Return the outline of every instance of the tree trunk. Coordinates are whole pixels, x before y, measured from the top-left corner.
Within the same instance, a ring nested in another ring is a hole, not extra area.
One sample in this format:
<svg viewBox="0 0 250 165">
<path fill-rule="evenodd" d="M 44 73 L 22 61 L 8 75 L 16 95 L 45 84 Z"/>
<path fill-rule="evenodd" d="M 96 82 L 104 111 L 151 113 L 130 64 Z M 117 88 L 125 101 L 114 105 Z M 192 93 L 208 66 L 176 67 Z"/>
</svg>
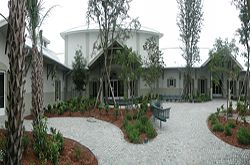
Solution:
<svg viewBox="0 0 250 165">
<path fill-rule="evenodd" d="M 24 128 L 23 123 L 24 103 L 24 99 L 25 89 L 24 91 L 25 82 L 24 78 L 26 73 L 25 62 L 27 52 L 25 48 L 25 13 L 26 15 L 25 9 L 26 1 L 10 0 L 9 3 L 9 12 L 7 38 L 7 51 L 9 60 L 8 81 L 8 104 L 6 109 L 7 117 L 7 122 L 6 120 L 5 125 L 7 132 L 7 146 L 5 164 L 12 165 L 19 165 L 22 157 L 22 139 Z"/>
<path fill-rule="evenodd" d="M 36 126 L 39 122 L 42 116 L 43 112 L 43 78 L 42 80 L 43 74 L 43 58 L 42 54 L 39 53 L 37 49 L 37 46 L 34 44 L 32 48 L 32 75 L 31 79 L 32 85 L 32 110 L 31 110 L 33 118 L 33 126 Z"/>
</svg>

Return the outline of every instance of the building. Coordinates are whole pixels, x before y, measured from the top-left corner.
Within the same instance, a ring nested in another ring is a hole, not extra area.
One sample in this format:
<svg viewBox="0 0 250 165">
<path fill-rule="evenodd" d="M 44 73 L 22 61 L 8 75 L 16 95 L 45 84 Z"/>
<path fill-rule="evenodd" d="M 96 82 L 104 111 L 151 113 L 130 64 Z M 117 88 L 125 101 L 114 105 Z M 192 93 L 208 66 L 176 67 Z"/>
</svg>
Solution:
<svg viewBox="0 0 250 165">
<path fill-rule="evenodd" d="M 89 83 L 86 88 L 86 95 L 92 97 L 96 97 L 101 82 L 100 78 L 104 71 L 102 67 L 104 59 L 102 50 L 97 50 L 93 49 L 93 45 L 98 39 L 98 27 L 77 27 L 61 33 L 62 38 L 65 40 L 65 64 L 71 68 L 76 49 L 80 47 L 87 61 L 90 73 Z M 229 82 L 228 78 L 224 76 L 220 81 L 219 85 L 213 82 L 213 76 L 209 69 L 210 58 L 208 58 L 208 52 L 206 52 L 206 59 L 204 58 L 200 63 L 195 65 L 192 72 L 192 87 L 194 95 L 201 95 L 201 94 L 209 96 L 211 99 L 215 97 L 225 97 L 230 83 L 232 97 L 236 97 L 240 95 L 240 89 L 242 88 L 245 72 L 241 64 L 232 56 L 232 61 L 240 68 L 240 76 L 234 81 Z M 157 81 L 156 86 L 155 93 L 173 96 L 179 96 L 183 95 L 185 67 L 185 62 L 179 53 L 177 60 L 174 65 L 168 63 L 176 58 L 167 52 L 165 54 L 167 61 L 166 67 L 162 75 Z M 154 30 L 142 27 L 140 30 L 132 32 L 132 36 L 126 41 L 115 41 L 112 46 L 119 49 L 126 45 L 143 57 L 146 57 L 147 53 L 143 50 L 143 46 L 147 38 L 153 36 L 157 39 L 158 43 L 163 34 Z M 124 96 L 124 94 L 127 90 L 119 78 L 120 67 L 113 63 L 111 73 L 111 84 L 116 99 Z M 145 84 L 145 83 L 141 77 L 135 83 L 135 95 L 140 96 L 148 94 L 150 90 Z M 67 87 L 67 91 L 72 91 L 74 88 L 71 81 Z M 241 94 L 244 94 L 243 90 Z M 104 91 L 102 93 L 103 96 Z M 111 97 L 110 92 L 109 95 Z"/>
<path fill-rule="evenodd" d="M 90 74 L 89 80 L 84 95 L 91 97 L 96 97 L 100 84 L 103 83 L 100 78 L 103 73 L 103 52 L 100 48 L 99 50 L 93 49 L 94 44 L 98 38 L 98 28 L 94 27 L 90 28 L 84 27 L 79 27 L 60 33 L 65 42 L 65 64 L 61 63 L 55 53 L 47 48 L 49 41 L 45 37 L 43 41 L 44 70 L 43 74 L 44 86 L 44 105 L 58 101 L 71 98 L 77 95 L 77 91 L 74 90 L 74 85 L 71 77 L 72 65 L 76 50 L 80 48 L 85 56 Z M 210 59 L 204 60 L 193 68 L 192 82 L 193 94 L 203 94 L 212 98 L 217 97 L 226 97 L 226 91 L 230 85 L 232 96 L 237 97 L 245 92 L 239 92 L 243 85 L 245 69 L 233 56 L 232 61 L 237 64 L 240 70 L 240 74 L 235 81 L 228 81 L 228 78 L 224 76 L 219 85 L 213 84 L 213 76 L 209 71 L 208 66 Z M 176 58 L 170 55 L 172 54 L 168 52 L 164 55 L 168 61 L 161 77 L 157 80 L 155 93 L 172 96 L 181 96 L 183 93 L 184 82 L 185 64 L 179 64 L 184 61 L 181 56 Z M 6 21 L 0 21 L 0 115 L 4 115 L 7 102 L 7 97 L 8 89 L 7 85 L 8 79 L 8 75 L 7 71 L 9 67 L 9 63 L 7 55 L 5 55 L 5 45 L 6 41 L 7 25 Z M 143 46 L 147 39 L 153 36 L 156 38 L 158 43 L 163 34 L 154 30 L 142 27 L 140 30 L 131 32 L 131 37 L 125 41 L 119 41 L 117 40 L 110 44 L 110 47 L 119 49 L 126 45 L 132 49 L 143 57 L 146 57 L 147 53 L 143 50 Z M 121 70 L 119 65 L 113 63 L 110 76 L 112 89 L 116 98 L 124 97 L 126 91 L 130 97 L 131 94 L 125 86 L 122 80 L 119 79 L 119 74 Z M 30 62 L 31 56 L 29 55 L 27 59 L 27 67 L 28 65 L 25 88 L 26 90 L 25 99 L 25 113 L 30 113 L 31 105 L 31 67 Z M 138 81 L 134 82 L 135 90 L 134 96 L 144 96 L 151 90 L 145 84 L 142 78 L 138 76 Z M 31 48 L 31 41 L 27 37 L 26 44 L 27 48 Z M 170 61 L 174 61 L 174 65 L 168 65 Z M 209 57 L 207 53 L 205 57 Z M 104 91 L 102 91 L 102 95 L 104 95 Z"/>
<path fill-rule="evenodd" d="M 43 47 L 44 67 L 43 77 L 44 83 L 43 87 L 44 93 L 44 105 L 55 102 L 55 101 L 64 99 L 65 94 L 64 92 L 65 86 L 65 82 L 67 75 L 70 71 L 70 68 L 60 62 L 55 53 L 47 48 L 47 44 L 50 42 L 45 38 L 44 39 Z M 0 115 L 4 115 L 7 103 L 7 98 L 8 88 L 7 84 L 8 80 L 8 73 L 7 73 L 9 66 L 9 62 L 8 57 L 5 53 L 6 36 L 7 30 L 7 22 L 4 20 L 0 22 Z M 30 54 L 27 58 L 27 72 L 25 88 L 26 92 L 24 99 L 25 105 L 25 112 L 26 114 L 30 113 L 31 105 L 31 69 L 32 71 L 31 62 L 31 57 Z M 31 42 L 27 37 L 26 42 L 26 46 L 31 49 Z"/>
</svg>

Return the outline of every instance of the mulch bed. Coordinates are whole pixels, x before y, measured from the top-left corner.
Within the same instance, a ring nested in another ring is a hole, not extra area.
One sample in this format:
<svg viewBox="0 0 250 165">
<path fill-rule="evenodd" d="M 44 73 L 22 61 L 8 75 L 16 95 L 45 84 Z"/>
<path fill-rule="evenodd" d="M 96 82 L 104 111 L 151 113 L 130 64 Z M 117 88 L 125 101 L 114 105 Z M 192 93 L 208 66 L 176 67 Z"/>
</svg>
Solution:
<svg viewBox="0 0 250 165">
<path fill-rule="evenodd" d="M 236 147 L 238 147 L 244 149 L 250 149 L 250 144 L 248 145 L 243 145 L 238 142 L 236 135 L 237 130 L 241 127 L 243 127 L 243 126 L 248 128 L 249 129 L 250 129 L 250 125 L 248 122 L 246 125 L 238 120 L 238 125 L 237 123 L 235 128 L 232 128 L 232 134 L 231 136 L 227 136 L 223 133 L 225 132 L 216 132 L 212 131 L 212 126 L 210 122 L 208 120 L 208 127 L 213 134 L 220 139 L 227 143 Z M 226 123 L 227 122 L 225 117 L 221 116 L 219 118 L 220 124 L 221 122 L 224 126 Z M 235 122 L 236 124 L 236 120 L 233 120 Z M 229 119 L 231 120 L 233 119 Z"/>
<path fill-rule="evenodd" d="M 66 138 L 64 138 L 64 149 L 60 155 L 58 164 L 63 165 L 96 165 L 99 163 L 98 162 L 95 156 L 88 148 L 73 140 Z M 39 161 L 33 150 L 32 146 L 33 140 L 32 133 L 30 132 L 25 132 L 29 137 L 29 144 L 27 149 L 23 154 L 22 160 L 21 163 L 22 165 L 39 164 L 41 163 Z M 80 149 L 81 153 L 80 159 L 77 159 L 74 151 L 77 146 Z M 2 129 L 0 129 L 0 139 L 2 139 L 5 137 L 6 131 Z M 51 162 L 47 162 L 47 165 L 51 165 Z M 3 162 L 0 162 L 0 164 L 3 164 Z"/>
<path fill-rule="evenodd" d="M 100 111 L 96 108 L 89 111 L 83 112 L 85 113 L 77 112 L 64 112 L 64 113 L 60 115 L 56 114 L 45 113 L 45 116 L 49 118 L 56 117 L 92 117 L 101 120 L 109 122 L 115 125 L 121 129 L 124 135 L 125 140 L 129 142 L 128 136 L 126 132 L 123 127 L 123 123 L 125 118 L 125 109 L 119 109 L 120 115 L 116 118 L 114 115 L 114 109 L 112 108 L 110 108 L 107 114 L 105 111 L 98 112 Z M 152 115 L 152 112 L 149 107 L 146 113 L 146 115 L 149 119 Z M 147 139 L 146 134 L 142 134 L 140 137 L 140 141 L 143 142 Z M 137 110 L 129 110 L 129 114 L 132 115 Z M 30 115 L 28 116 L 26 116 L 25 119 L 30 120 L 32 119 L 32 116 Z"/>
</svg>

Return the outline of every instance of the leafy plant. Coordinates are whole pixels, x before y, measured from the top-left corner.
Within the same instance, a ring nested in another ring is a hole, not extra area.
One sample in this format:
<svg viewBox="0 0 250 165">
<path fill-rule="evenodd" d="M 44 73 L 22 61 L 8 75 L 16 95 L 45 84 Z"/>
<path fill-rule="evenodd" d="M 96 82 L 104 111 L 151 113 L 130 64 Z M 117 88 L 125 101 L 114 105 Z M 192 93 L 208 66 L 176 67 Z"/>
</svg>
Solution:
<svg viewBox="0 0 250 165">
<path fill-rule="evenodd" d="M 228 120 L 226 124 L 227 125 L 231 128 L 235 128 L 236 126 L 235 121 L 233 120 Z"/>
<path fill-rule="evenodd" d="M 109 104 L 105 104 L 105 109 L 107 115 L 109 111 Z"/>
<path fill-rule="evenodd" d="M 139 130 L 135 125 L 129 124 L 128 124 L 126 128 L 125 128 L 127 132 L 129 140 L 133 143 L 139 143 L 140 142 L 139 138 L 140 132 L 139 134 Z"/>
<path fill-rule="evenodd" d="M 120 107 L 116 106 L 114 108 L 114 115 L 116 118 L 117 121 L 117 117 L 119 116 L 119 108 Z"/>
<path fill-rule="evenodd" d="M 79 146 L 76 146 L 74 149 L 74 157 L 77 159 L 75 160 L 80 160 L 81 156 L 81 150 Z"/>
<path fill-rule="evenodd" d="M 239 142 L 239 143 L 247 145 L 248 144 L 250 144 L 250 130 L 249 129 L 245 127 L 242 127 L 238 129 L 237 132 L 236 136 Z"/>
<path fill-rule="evenodd" d="M 218 122 L 218 123 L 213 124 L 212 126 L 212 130 L 216 132 L 223 132 L 224 130 L 224 128 L 222 124 Z"/>
<path fill-rule="evenodd" d="M 226 124 L 224 128 L 224 132 L 226 136 L 231 136 L 232 134 L 232 129 L 229 124 Z"/>
<path fill-rule="evenodd" d="M 29 143 L 29 139 L 28 135 L 25 134 L 22 138 L 22 144 L 24 151 L 26 151 L 28 147 Z"/>
</svg>

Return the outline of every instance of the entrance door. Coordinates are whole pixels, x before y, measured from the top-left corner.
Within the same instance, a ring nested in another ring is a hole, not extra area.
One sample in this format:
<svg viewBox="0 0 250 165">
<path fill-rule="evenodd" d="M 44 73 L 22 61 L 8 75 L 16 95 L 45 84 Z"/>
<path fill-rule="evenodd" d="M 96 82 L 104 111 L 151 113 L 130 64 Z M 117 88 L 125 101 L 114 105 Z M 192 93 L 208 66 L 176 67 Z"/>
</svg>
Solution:
<svg viewBox="0 0 250 165">
<path fill-rule="evenodd" d="M 4 73 L 2 72 L 0 72 L 0 115 L 4 115 L 5 113 L 5 96 L 4 98 L 5 88 L 4 77 Z"/>
<path fill-rule="evenodd" d="M 219 81 L 219 84 L 214 84 L 216 83 L 212 82 L 213 88 L 213 97 L 222 97 L 222 83 L 223 82 Z"/>
</svg>

